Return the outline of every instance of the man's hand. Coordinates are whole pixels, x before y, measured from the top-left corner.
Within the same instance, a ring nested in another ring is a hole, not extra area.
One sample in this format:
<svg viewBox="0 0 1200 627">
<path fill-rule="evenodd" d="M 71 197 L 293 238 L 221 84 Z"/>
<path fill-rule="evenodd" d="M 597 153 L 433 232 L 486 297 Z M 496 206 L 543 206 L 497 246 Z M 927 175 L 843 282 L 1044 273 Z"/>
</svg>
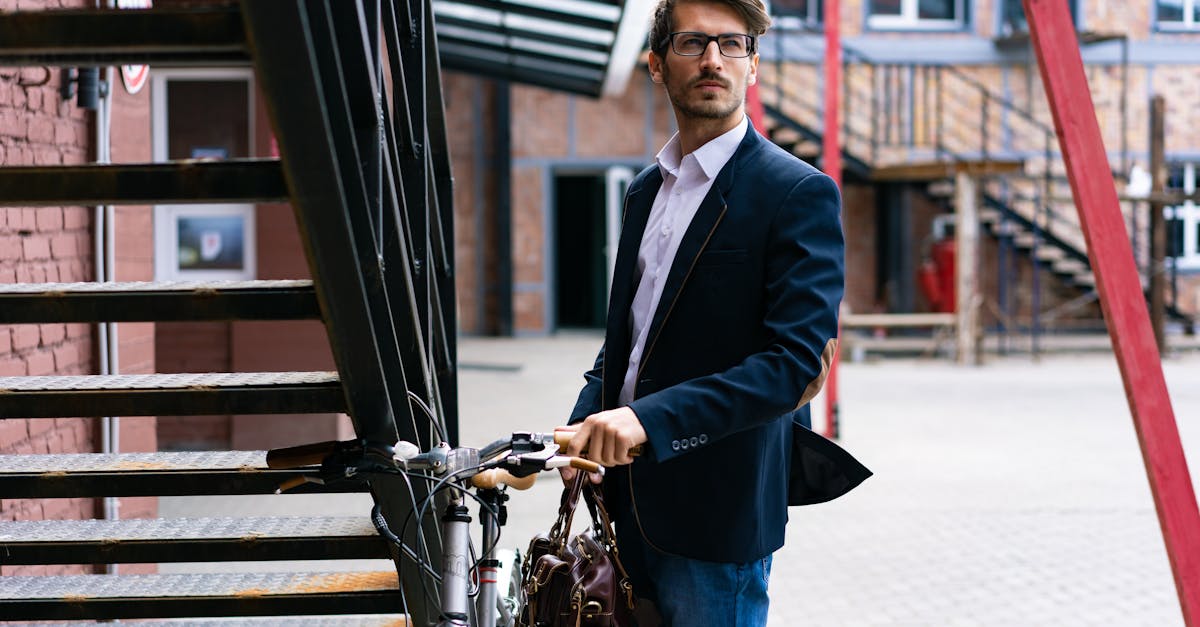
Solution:
<svg viewBox="0 0 1200 627">
<path fill-rule="evenodd" d="M 648 439 L 645 431 L 635 413 L 627 406 L 590 415 L 581 423 L 561 428 L 559 432 L 565 431 L 574 433 L 565 453 L 569 456 L 584 457 L 607 467 L 632 463 L 633 459 L 629 454 L 629 450 L 635 446 L 645 443 Z M 565 482 L 570 482 L 575 477 L 575 469 L 565 468 L 560 471 Z M 599 483 L 601 477 L 597 474 L 591 478 L 595 483 Z M 586 456 L 580 454 L 586 449 Z"/>
</svg>

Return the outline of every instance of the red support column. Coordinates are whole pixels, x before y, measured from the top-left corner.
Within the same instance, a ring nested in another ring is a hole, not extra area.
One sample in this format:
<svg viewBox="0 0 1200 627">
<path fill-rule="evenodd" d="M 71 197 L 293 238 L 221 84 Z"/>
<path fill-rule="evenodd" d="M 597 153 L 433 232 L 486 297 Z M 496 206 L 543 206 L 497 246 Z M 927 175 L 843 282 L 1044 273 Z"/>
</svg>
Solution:
<svg viewBox="0 0 1200 627">
<path fill-rule="evenodd" d="M 823 0 L 825 20 L 825 48 L 824 69 L 825 73 L 824 96 L 824 124 L 822 161 L 824 172 L 833 179 L 840 190 L 842 182 L 841 145 L 839 134 L 840 122 L 841 70 L 840 17 L 839 0 Z M 824 436 L 837 439 L 839 433 L 838 372 L 840 361 L 840 346 L 835 352 L 825 386 L 825 405 L 826 425 Z"/>
<path fill-rule="evenodd" d="M 1116 354 L 1174 576 L 1185 622 L 1192 627 L 1200 627 L 1200 514 L 1174 416 L 1131 247 L 1124 224 L 1067 3 L 1060 0 L 1023 0 L 1034 46 L 1083 229 L 1105 319 Z"/>
<path fill-rule="evenodd" d="M 765 111 L 758 93 L 758 89 L 756 84 L 748 86 L 746 100 L 746 113 L 749 118 L 751 123 L 759 133 L 765 132 L 764 119 Z"/>
</svg>

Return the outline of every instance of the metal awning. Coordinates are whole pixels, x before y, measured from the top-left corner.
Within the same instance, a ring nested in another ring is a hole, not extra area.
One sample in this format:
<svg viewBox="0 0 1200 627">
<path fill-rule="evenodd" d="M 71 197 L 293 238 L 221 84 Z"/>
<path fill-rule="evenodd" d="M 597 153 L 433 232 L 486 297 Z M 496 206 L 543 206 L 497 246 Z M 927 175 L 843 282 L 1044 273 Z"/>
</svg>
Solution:
<svg viewBox="0 0 1200 627">
<path fill-rule="evenodd" d="M 590 96 L 614 95 L 623 92 L 644 45 L 654 0 L 433 0 L 440 59 L 443 68 Z"/>
</svg>

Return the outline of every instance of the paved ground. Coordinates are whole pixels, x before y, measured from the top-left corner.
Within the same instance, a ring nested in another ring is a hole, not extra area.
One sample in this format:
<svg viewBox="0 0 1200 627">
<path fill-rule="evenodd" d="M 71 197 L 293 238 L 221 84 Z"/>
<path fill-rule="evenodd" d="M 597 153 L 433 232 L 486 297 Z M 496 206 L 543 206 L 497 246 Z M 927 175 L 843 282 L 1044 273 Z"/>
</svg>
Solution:
<svg viewBox="0 0 1200 627">
<path fill-rule="evenodd" d="M 843 443 L 876 472 L 876 476 L 839 502 L 793 510 L 787 545 L 776 557 L 772 581 L 771 625 L 1182 625 L 1171 576 L 1115 360 L 1110 354 L 1047 356 L 1035 364 L 1027 357 L 993 358 L 983 367 L 957 367 L 943 360 L 892 360 L 846 364 L 841 371 Z M 479 445 L 513 429 L 547 430 L 564 420 L 600 341 L 598 336 L 581 334 L 542 339 L 504 340 L 468 339 L 460 343 L 463 441 Z M 352 497 L 293 497 L 161 500 L 162 515 L 243 515 L 284 512 L 366 512 L 370 505 Z M 1187 352 L 1164 363 L 1185 449 L 1200 463 L 1200 353 Z M 549 475 L 528 492 L 514 495 L 503 544 L 518 547 L 552 522 L 560 484 Z M 202 569 L 195 565 L 178 565 L 170 570 Z"/>
</svg>

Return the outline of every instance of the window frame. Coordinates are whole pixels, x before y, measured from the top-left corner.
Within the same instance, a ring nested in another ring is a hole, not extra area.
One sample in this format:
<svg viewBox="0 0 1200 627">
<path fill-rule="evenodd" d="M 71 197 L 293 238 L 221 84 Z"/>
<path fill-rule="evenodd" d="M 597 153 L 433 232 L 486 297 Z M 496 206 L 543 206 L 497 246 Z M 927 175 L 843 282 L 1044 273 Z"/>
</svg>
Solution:
<svg viewBox="0 0 1200 627">
<path fill-rule="evenodd" d="M 802 0 L 807 7 L 807 11 L 805 15 L 790 9 L 784 9 L 781 13 L 777 2 L 769 2 L 769 11 L 775 28 L 804 30 L 824 26 L 824 20 L 822 16 L 824 0 Z"/>
<path fill-rule="evenodd" d="M 869 30 L 912 31 L 960 31 L 970 27 L 967 12 L 970 4 L 965 0 L 953 0 L 955 13 L 958 17 L 954 19 L 924 19 L 919 17 L 919 0 L 900 0 L 901 6 L 901 15 L 876 15 L 871 12 L 871 1 L 867 0 L 863 5 L 863 9 L 866 15 L 866 25 Z"/>
<path fill-rule="evenodd" d="M 999 0 L 995 5 L 995 36 L 1001 38 L 1025 35 L 1029 34 L 1027 17 L 1025 29 L 1014 29 L 1009 32 L 1005 32 L 1006 22 L 1006 6 L 1009 1 L 1021 5 L 1021 0 Z M 1082 7 L 1083 0 L 1068 0 L 1072 19 L 1076 32 L 1084 31 L 1083 22 L 1084 13 Z"/>
<path fill-rule="evenodd" d="M 1159 1 L 1155 0 L 1153 4 L 1154 16 L 1154 27 L 1156 31 L 1163 32 L 1179 33 L 1200 32 L 1200 19 L 1196 19 L 1197 8 L 1200 4 L 1200 0 L 1183 0 L 1183 21 L 1164 21 L 1159 14 Z"/>
<path fill-rule="evenodd" d="M 155 265 L 155 279 L 161 281 L 249 280 L 257 278 L 256 221 L 256 205 L 252 203 L 209 203 L 184 205 L 164 204 L 155 205 L 154 223 Z M 247 139 L 247 154 L 236 158 L 248 158 L 256 154 L 255 77 L 252 70 L 240 68 L 180 68 L 155 70 L 149 81 L 151 92 L 151 146 L 153 163 L 169 161 L 167 105 L 168 84 L 177 81 L 240 81 L 246 83 Z M 208 217 L 241 218 L 242 265 L 240 269 L 193 269 L 180 267 L 178 243 L 179 225 L 182 220 Z"/>
<path fill-rule="evenodd" d="M 1182 233 L 1181 254 L 1170 258 L 1176 269 L 1188 271 L 1200 271 L 1200 204 L 1190 199 L 1178 205 L 1164 207 L 1164 220 L 1179 220 Z M 1200 176 L 1200 163 L 1189 162 L 1183 164 L 1184 172 L 1184 181 L 1182 189 L 1178 188 L 1169 191 L 1181 191 L 1187 194 L 1195 194 L 1197 186 L 1197 180 Z"/>
</svg>

